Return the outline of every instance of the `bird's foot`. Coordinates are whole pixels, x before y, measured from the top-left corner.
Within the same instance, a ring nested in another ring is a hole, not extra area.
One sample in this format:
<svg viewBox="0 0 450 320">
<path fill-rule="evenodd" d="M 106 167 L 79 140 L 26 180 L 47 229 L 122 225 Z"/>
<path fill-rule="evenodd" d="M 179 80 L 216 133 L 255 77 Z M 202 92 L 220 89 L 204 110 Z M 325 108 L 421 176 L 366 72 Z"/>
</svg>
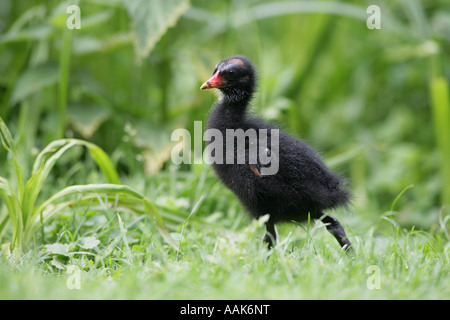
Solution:
<svg viewBox="0 0 450 320">
<path fill-rule="evenodd" d="M 263 241 L 267 247 L 268 249 L 268 250 L 272 249 L 273 245 L 273 238 L 271 234 L 267 233 L 263 239 Z"/>
</svg>

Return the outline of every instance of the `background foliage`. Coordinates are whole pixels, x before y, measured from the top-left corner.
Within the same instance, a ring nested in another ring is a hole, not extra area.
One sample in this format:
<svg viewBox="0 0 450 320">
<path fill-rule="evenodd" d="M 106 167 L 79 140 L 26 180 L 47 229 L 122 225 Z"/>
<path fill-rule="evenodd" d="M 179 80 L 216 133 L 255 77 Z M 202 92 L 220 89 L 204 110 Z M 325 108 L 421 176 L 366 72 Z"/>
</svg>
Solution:
<svg viewBox="0 0 450 320">
<path fill-rule="evenodd" d="M 352 212 L 341 215 L 355 235 L 360 235 L 376 224 L 383 230 L 440 230 L 448 237 L 447 217 L 450 200 L 450 121 L 448 83 L 450 76 L 450 5 L 447 0 L 369 1 L 227 1 L 181 0 L 159 1 L 85 0 L 68 2 L 52 0 L 1 0 L 0 6 L 0 116 L 13 134 L 25 180 L 30 178 L 36 155 L 53 141 L 62 138 L 82 139 L 101 147 L 109 156 L 123 183 L 142 193 L 155 204 L 179 245 L 185 244 L 185 227 L 192 228 L 192 238 L 199 228 L 239 230 L 249 222 L 234 197 L 219 184 L 206 165 L 173 166 L 170 160 L 171 132 L 178 127 L 193 130 L 194 120 L 205 121 L 216 96 L 198 91 L 199 87 L 210 75 L 216 63 L 228 55 L 246 54 L 259 69 L 259 86 L 253 107 L 263 118 L 277 123 L 289 132 L 308 141 L 322 152 L 328 164 L 345 175 L 355 196 Z M 146 216 L 128 217 L 114 205 L 114 198 L 99 198 L 101 207 L 70 207 L 43 227 L 33 238 L 33 261 L 45 261 L 48 265 L 37 264 L 46 272 L 62 271 L 67 263 L 85 259 L 96 268 L 107 267 L 116 270 L 118 266 L 131 262 L 131 248 L 148 258 L 164 254 L 152 252 L 158 238 Z M 39 196 L 45 200 L 66 186 L 106 182 L 86 150 L 73 148 L 57 161 Z M 366 8 L 372 4 L 380 5 L 382 21 L 380 31 L 366 28 Z M 77 3 L 81 9 L 81 30 L 66 28 L 67 6 Z M 0 176 L 14 181 L 11 157 L 5 149 L 0 149 Z M 1 244 L 8 242 L 13 232 L 6 218 L 8 214 L 6 205 L 0 201 Z M 128 240 L 121 218 L 140 235 Z M 448 245 L 443 239 L 442 251 L 448 255 Z M 95 252 L 96 244 L 96 239 L 104 245 Z M 79 250 L 87 253 L 70 254 Z"/>
</svg>

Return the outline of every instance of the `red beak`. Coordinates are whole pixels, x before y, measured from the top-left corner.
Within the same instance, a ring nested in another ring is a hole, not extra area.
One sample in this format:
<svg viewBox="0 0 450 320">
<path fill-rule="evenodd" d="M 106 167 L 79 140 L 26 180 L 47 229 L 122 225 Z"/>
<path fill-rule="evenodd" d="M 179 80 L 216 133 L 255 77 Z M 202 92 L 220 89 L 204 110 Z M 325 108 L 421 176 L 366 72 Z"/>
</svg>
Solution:
<svg viewBox="0 0 450 320">
<path fill-rule="evenodd" d="M 213 76 L 200 87 L 201 90 L 204 90 L 214 88 L 221 88 L 225 86 L 225 82 L 224 82 L 222 77 L 219 75 L 219 71 L 217 71 Z"/>
</svg>

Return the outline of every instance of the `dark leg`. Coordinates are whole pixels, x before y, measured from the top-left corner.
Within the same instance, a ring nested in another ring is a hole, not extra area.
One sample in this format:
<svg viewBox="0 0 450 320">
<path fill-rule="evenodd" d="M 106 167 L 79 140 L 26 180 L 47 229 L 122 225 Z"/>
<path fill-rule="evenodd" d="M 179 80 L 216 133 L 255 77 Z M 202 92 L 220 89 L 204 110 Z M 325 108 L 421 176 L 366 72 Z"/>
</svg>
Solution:
<svg viewBox="0 0 450 320">
<path fill-rule="evenodd" d="M 269 221 L 266 224 L 266 229 L 267 231 L 265 236 L 263 240 L 268 246 L 269 251 L 273 246 L 273 245 L 276 241 L 276 235 L 275 230 L 274 223 L 273 223 Z"/>
<path fill-rule="evenodd" d="M 329 232 L 334 236 L 344 250 L 347 251 L 351 250 L 352 245 L 351 244 L 347 237 L 345 232 L 343 228 L 337 219 L 329 215 L 324 215 L 321 221 L 326 224 L 326 227 Z"/>
</svg>

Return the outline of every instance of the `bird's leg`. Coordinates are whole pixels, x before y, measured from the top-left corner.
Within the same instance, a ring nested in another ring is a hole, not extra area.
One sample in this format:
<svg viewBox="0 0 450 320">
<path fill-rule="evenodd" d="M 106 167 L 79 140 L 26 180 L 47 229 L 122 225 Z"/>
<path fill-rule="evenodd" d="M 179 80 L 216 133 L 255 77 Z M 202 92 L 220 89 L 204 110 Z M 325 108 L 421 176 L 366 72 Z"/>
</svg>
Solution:
<svg viewBox="0 0 450 320">
<path fill-rule="evenodd" d="M 273 247 L 273 245 L 276 241 L 276 236 L 274 224 L 273 222 L 268 221 L 266 224 L 266 234 L 263 240 L 267 245 L 269 250 Z"/>
<path fill-rule="evenodd" d="M 324 215 L 321 221 L 326 224 L 326 227 L 329 232 L 334 236 L 341 246 L 346 252 L 350 251 L 352 249 L 352 245 L 347 236 L 343 228 L 337 219 L 329 215 Z"/>
</svg>

